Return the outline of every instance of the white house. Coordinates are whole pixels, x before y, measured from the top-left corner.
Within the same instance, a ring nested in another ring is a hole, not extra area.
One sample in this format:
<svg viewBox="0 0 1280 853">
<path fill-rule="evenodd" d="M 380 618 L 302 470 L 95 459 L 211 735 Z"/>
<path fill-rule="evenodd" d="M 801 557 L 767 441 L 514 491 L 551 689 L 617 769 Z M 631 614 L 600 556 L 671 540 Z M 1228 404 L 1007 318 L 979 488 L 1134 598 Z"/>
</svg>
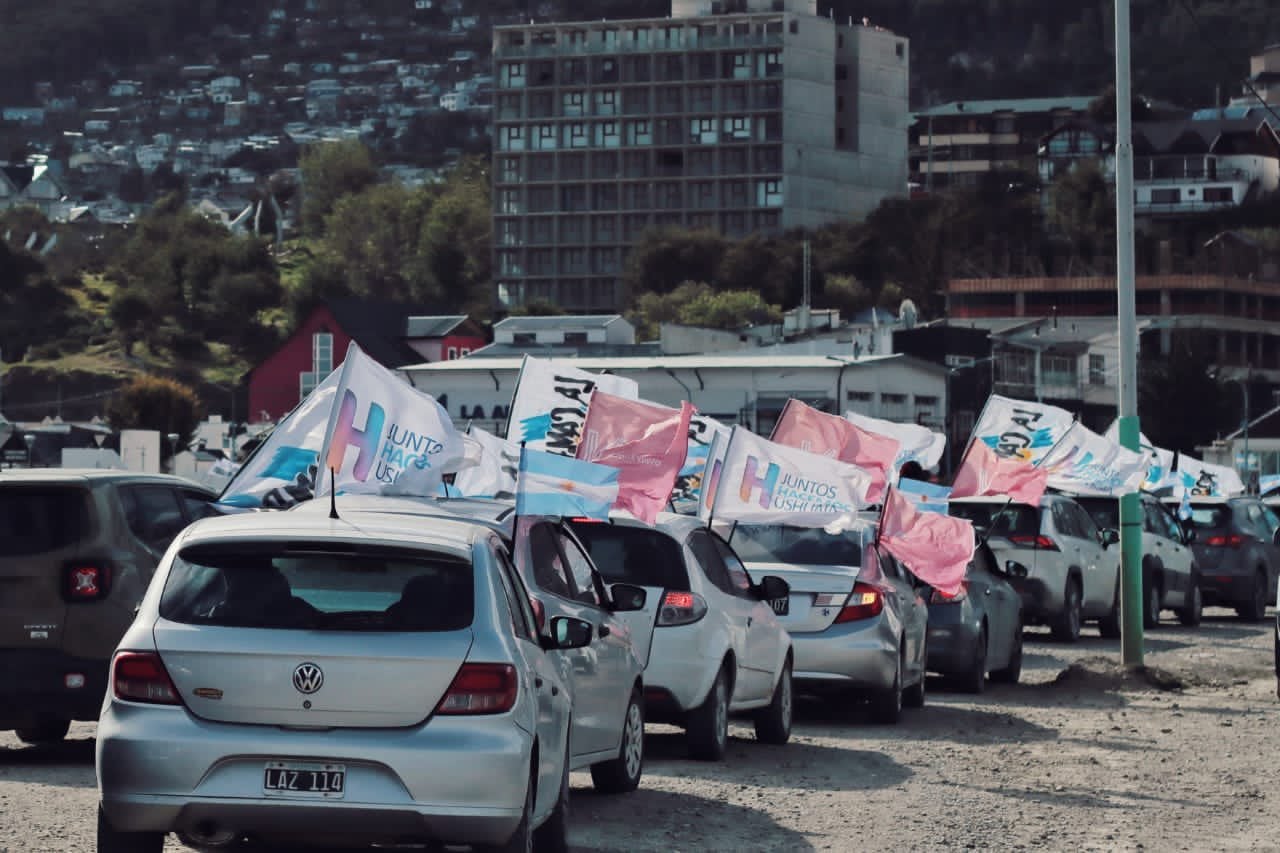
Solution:
<svg viewBox="0 0 1280 853">
<path fill-rule="evenodd" d="M 602 315 L 515 316 L 506 318 L 493 325 L 494 344 L 522 345 L 597 344 L 626 345 L 635 344 L 635 327 L 621 315 Z"/>
<path fill-rule="evenodd" d="M 241 88 L 242 82 L 239 77 L 232 75 L 223 75 L 215 78 L 208 83 L 211 94 L 222 92 L 232 93 Z"/>
<path fill-rule="evenodd" d="M 118 80 L 111 84 L 108 91 L 109 96 L 117 98 L 128 97 L 135 97 L 141 93 L 142 85 L 140 81 L 126 80 Z"/>
<path fill-rule="evenodd" d="M 465 91 L 453 91 L 441 95 L 439 99 L 439 105 L 443 110 L 451 112 L 464 111 L 468 109 L 471 105 L 471 99 L 469 93 Z"/>
</svg>

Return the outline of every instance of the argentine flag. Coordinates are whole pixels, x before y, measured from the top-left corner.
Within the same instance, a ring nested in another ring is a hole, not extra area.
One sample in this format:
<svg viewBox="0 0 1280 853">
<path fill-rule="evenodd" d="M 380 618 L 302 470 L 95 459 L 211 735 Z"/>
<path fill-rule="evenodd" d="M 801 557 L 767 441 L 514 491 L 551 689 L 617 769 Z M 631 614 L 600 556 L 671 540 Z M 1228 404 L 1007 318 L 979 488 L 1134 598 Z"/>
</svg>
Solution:
<svg viewBox="0 0 1280 853">
<path fill-rule="evenodd" d="M 524 448 L 521 454 L 516 487 L 516 512 L 520 515 L 581 517 L 607 520 L 610 509 L 618 497 L 618 470 L 612 467 L 537 450 Z"/>
</svg>

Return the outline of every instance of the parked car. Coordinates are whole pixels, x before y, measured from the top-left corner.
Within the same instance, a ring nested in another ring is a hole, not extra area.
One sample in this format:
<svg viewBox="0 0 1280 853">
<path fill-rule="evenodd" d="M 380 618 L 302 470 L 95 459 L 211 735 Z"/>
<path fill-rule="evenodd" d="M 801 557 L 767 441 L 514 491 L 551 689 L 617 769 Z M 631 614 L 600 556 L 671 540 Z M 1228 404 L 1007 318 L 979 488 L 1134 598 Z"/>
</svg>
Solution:
<svg viewBox="0 0 1280 853">
<path fill-rule="evenodd" d="M 1191 498 L 1189 525 L 1195 532 L 1193 548 L 1200 571 L 1200 588 L 1205 604 L 1233 607 L 1241 618 L 1251 621 L 1264 619 L 1266 606 L 1276 598 L 1277 574 L 1280 570 L 1280 548 L 1277 543 L 1280 519 L 1272 509 L 1253 496 L 1219 499 Z"/>
<path fill-rule="evenodd" d="M 50 743 L 64 738 L 72 720 L 96 720 L 107 688 L 110 654 L 128 626 L 159 561 L 173 538 L 190 522 L 212 513 L 213 492 L 181 478 L 114 470 L 30 469 L 0 473 L 0 673 L 0 730 L 13 729 L 25 743 Z"/>
<path fill-rule="evenodd" d="M 643 662 L 624 614 L 646 608 L 646 594 L 642 589 L 626 584 L 608 585 L 569 526 L 559 518 L 516 517 L 512 503 L 493 500 L 351 496 L 338 499 L 337 506 L 342 517 L 355 520 L 386 515 L 416 516 L 425 530 L 439 519 L 458 518 L 488 525 L 501 538 L 529 592 L 540 635 L 556 616 L 585 620 L 596 627 L 596 640 L 587 647 L 570 649 L 554 655 L 575 706 L 571 720 L 570 769 L 590 768 L 595 789 L 608 793 L 628 792 L 638 787 L 643 767 L 644 725 Z M 290 511 L 328 515 L 327 501 L 309 501 Z"/>
<path fill-rule="evenodd" d="M 1152 495 L 1143 492 L 1140 497 L 1142 520 L 1143 621 L 1146 628 L 1158 627 L 1161 613 L 1164 609 L 1175 610 L 1182 625 L 1195 626 L 1200 624 L 1203 604 L 1200 588 L 1200 574 L 1192 544 L 1196 535 L 1193 528 L 1184 527 L 1161 501 Z M 1075 500 L 1084 507 L 1102 530 L 1120 531 L 1119 502 L 1117 498 L 1084 496 L 1076 496 Z"/>
<path fill-rule="evenodd" d="M 1030 575 L 1027 567 L 1013 560 L 1002 564 L 989 545 L 980 542 L 967 568 L 961 591 L 955 595 L 946 595 L 924 583 L 928 596 L 927 668 L 951 679 L 965 692 L 983 693 L 988 673 L 994 682 L 1017 684 L 1021 674 L 1023 654 L 1023 634 L 1021 597 L 1010 581 Z"/>
<path fill-rule="evenodd" d="M 903 706 L 922 707 L 925 701 L 925 678 L 927 605 L 903 566 L 886 553 L 878 553 L 871 545 L 875 535 L 865 527 L 833 535 L 820 528 L 800 528 L 774 524 L 737 524 L 730 540 L 750 572 L 757 576 L 774 575 L 791 585 L 787 601 L 774 608 L 793 641 L 797 690 L 839 694 L 868 700 L 874 720 L 892 724 L 899 719 Z"/>
<path fill-rule="evenodd" d="M 159 853 L 169 831 L 200 850 L 255 841 L 271 850 L 278 844 L 473 844 L 498 851 L 565 850 L 571 692 L 550 654 L 595 645 L 595 624 L 554 616 L 540 640 L 526 590 L 504 542 L 486 523 L 370 514 L 338 522 L 314 513 L 245 514 L 202 522 L 182 535 L 163 563 L 112 661 L 111 685 L 98 726 L 96 762 L 100 795 L 97 849 L 102 853 Z"/>
<path fill-rule="evenodd" d="M 651 607 L 627 616 L 638 645 L 645 653 L 645 698 L 647 719 L 684 726 L 690 755 L 702 760 L 720 760 L 726 748 L 728 715 L 735 713 L 751 713 L 758 740 L 779 745 L 789 740 L 792 720 L 792 645 L 771 604 L 785 599 L 790 592 L 785 582 L 770 574 L 753 580 L 732 548 L 695 517 L 663 513 L 653 528 L 620 514 L 607 523 L 576 519 L 572 525 L 606 579 L 644 587 Z"/>
<path fill-rule="evenodd" d="M 1010 579 L 1022 598 L 1025 624 L 1048 624 L 1055 638 L 1067 642 L 1077 641 L 1084 620 L 1097 620 L 1102 637 L 1119 637 L 1119 549 L 1111 547 L 1119 540 L 1115 530 L 1100 531 L 1091 516 L 1071 497 L 1047 493 L 1037 506 L 1009 502 L 1008 498 L 992 497 L 952 499 L 949 504 L 950 514 L 971 520 L 994 551 L 998 560 L 1016 562 L 1028 568 L 1028 577 Z"/>
</svg>

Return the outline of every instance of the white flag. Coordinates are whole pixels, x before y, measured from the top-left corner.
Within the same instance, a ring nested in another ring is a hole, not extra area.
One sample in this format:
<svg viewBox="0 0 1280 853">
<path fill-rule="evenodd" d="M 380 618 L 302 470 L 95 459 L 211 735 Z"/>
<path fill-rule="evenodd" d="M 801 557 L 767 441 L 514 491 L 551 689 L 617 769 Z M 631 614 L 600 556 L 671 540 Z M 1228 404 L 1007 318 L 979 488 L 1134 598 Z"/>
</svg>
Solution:
<svg viewBox="0 0 1280 853">
<path fill-rule="evenodd" d="M 314 494 L 319 455 L 323 447 L 326 431 L 335 399 L 341 371 L 336 369 L 296 407 L 279 422 L 252 455 L 239 468 L 222 492 L 219 502 L 233 507 L 254 509 L 258 508 L 283 509 L 311 498 Z"/>
<path fill-rule="evenodd" d="M 569 456 L 575 455 L 591 396 L 597 390 L 628 399 L 638 399 L 638 384 L 633 380 L 613 375 L 587 372 L 562 361 L 547 360 L 525 355 L 511 406 L 506 439 L 518 445 L 523 442 L 527 448 Z"/>
<path fill-rule="evenodd" d="M 895 472 L 909 461 L 915 461 L 927 470 L 937 466 L 945 449 L 946 436 L 916 424 L 899 423 L 848 411 L 845 418 L 866 431 L 896 439 L 901 447 L 894 467 Z"/>
<path fill-rule="evenodd" d="M 972 432 L 972 440 L 985 442 L 997 456 L 1004 458 L 1016 458 L 1036 465 L 1065 434 L 1075 420 L 1074 416 L 1066 410 L 1047 404 L 1018 400 L 992 394 L 989 398 Z"/>
<path fill-rule="evenodd" d="M 1041 460 L 1038 466 L 1047 471 L 1047 485 L 1052 488 L 1081 495 L 1120 496 L 1138 491 L 1146 478 L 1149 466 L 1147 457 L 1141 452 L 1130 450 L 1076 422 Z"/>
<path fill-rule="evenodd" d="M 1139 436 L 1140 449 L 1146 459 L 1147 465 L 1147 472 L 1141 487 L 1144 490 L 1155 492 L 1164 489 L 1170 489 L 1175 485 L 1173 467 L 1174 452 L 1157 447 L 1140 431 Z M 1104 437 L 1119 443 L 1119 420 L 1115 419 L 1107 430 Z"/>
<path fill-rule="evenodd" d="M 711 417 L 695 413 L 690 421 L 688 448 L 685 461 L 678 474 L 671 498 L 673 504 L 679 502 L 691 502 L 699 500 L 708 471 L 708 464 L 714 439 L 720 435 L 727 440 L 730 429 Z"/>
<path fill-rule="evenodd" d="M 699 485 L 698 497 L 697 516 L 705 521 L 709 519 L 731 434 L 727 429 L 722 432 L 718 431 L 713 434 L 711 443 L 708 448 L 708 452 L 701 481 Z"/>
<path fill-rule="evenodd" d="M 340 370 L 340 378 L 331 410 L 324 448 L 320 456 L 325 469 L 316 488 L 316 496 L 328 494 L 330 487 L 329 469 L 333 469 L 337 493 L 393 494 L 427 496 L 437 495 L 445 473 L 456 471 L 467 463 L 468 456 L 477 457 L 442 406 L 433 397 L 414 388 L 402 377 L 373 360 L 352 343 Z"/>
<path fill-rule="evenodd" d="M 866 496 L 873 483 L 872 475 L 860 467 L 769 441 L 741 427 L 735 427 L 731 435 L 713 501 L 712 511 L 716 520 L 788 524 L 803 527 L 827 527 L 835 522 L 851 526 L 859 510 L 866 505 Z"/>
<path fill-rule="evenodd" d="M 453 485 L 459 495 L 469 497 L 490 497 L 504 499 L 513 499 L 516 491 L 516 479 L 520 456 L 520 447 L 473 425 L 468 435 L 479 444 L 481 451 L 479 463 L 458 473 Z"/>
<path fill-rule="evenodd" d="M 1244 494 L 1246 490 L 1243 482 L 1238 473 L 1233 468 L 1203 462 L 1180 452 L 1176 460 L 1175 485 L 1175 496 L 1228 498 Z"/>
</svg>

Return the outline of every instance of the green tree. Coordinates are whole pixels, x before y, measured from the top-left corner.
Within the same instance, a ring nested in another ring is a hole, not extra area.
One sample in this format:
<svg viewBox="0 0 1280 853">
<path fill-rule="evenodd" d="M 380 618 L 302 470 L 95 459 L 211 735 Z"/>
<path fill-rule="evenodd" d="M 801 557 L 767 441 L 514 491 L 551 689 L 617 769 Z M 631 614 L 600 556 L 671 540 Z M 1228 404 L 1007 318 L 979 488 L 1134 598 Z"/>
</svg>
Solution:
<svg viewBox="0 0 1280 853">
<path fill-rule="evenodd" d="M 744 238 L 728 244 L 720 261 L 715 280 L 716 287 L 723 290 L 758 291 L 765 301 L 783 304 L 797 304 L 802 294 L 802 246 L 796 241 L 754 233 Z"/>
<path fill-rule="evenodd" d="M 145 296 L 133 288 L 121 287 L 114 293 L 108 306 L 108 316 L 115 334 L 124 348 L 126 355 L 132 355 L 134 346 L 142 337 L 144 330 L 152 319 L 151 305 Z"/>
<path fill-rule="evenodd" d="M 491 262 L 492 220 L 488 163 L 479 158 L 470 158 L 461 162 L 450 172 L 423 221 L 416 257 L 410 265 L 409 274 L 415 283 L 414 296 L 419 299 L 440 299 L 449 310 L 462 310 L 474 316 L 487 317 L 491 310 L 492 266 Z"/>
<path fill-rule="evenodd" d="M 834 308 L 839 310 L 844 318 L 849 318 L 874 305 L 877 299 L 867 286 L 852 276 L 843 274 L 835 274 L 825 278 L 821 293 L 817 300 L 818 307 Z"/>
<path fill-rule="evenodd" d="M 675 323 L 727 330 L 739 329 L 749 325 L 781 322 L 782 312 L 778 306 L 766 303 L 759 293 L 747 291 L 718 291 L 705 282 L 687 281 L 679 285 L 668 294 L 644 293 L 637 299 L 630 318 L 637 328 L 637 336 L 647 340 L 659 337 L 661 323 Z"/>
<path fill-rule="evenodd" d="M 647 293 L 667 294 L 685 282 L 692 281 L 712 282 L 716 280 L 722 260 L 728 247 L 727 241 L 716 233 L 708 231 L 688 231 L 677 229 L 656 229 L 645 233 L 629 253 L 623 280 L 634 297 Z"/>
<path fill-rule="evenodd" d="M 83 321 L 83 313 L 69 294 L 52 279 L 39 259 L 24 251 L 12 249 L 0 239 L 0 341 L 4 358 L 11 361 L 20 359 L 38 344 L 52 344 L 68 334 Z M 57 346 L 44 351 L 46 355 L 54 356 Z"/>
<path fill-rule="evenodd" d="M 1114 203 L 1110 189 L 1099 165 L 1091 161 L 1082 161 L 1072 169 L 1057 178 L 1050 188 L 1049 223 L 1065 240 L 1070 247 L 1073 261 L 1080 261 L 1088 265 L 1097 264 L 1105 253 L 1109 257 L 1115 245 L 1115 222 Z"/>
<path fill-rule="evenodd" d="M 370 150 L 358 141 L 339 141 L 315 144 L 304 149 L 299 162 L 299 168 L 303 195 L 301 219 L 304 232 L 313 235 L 323 234 L 326 219 L 342 196 L 358 193 L 377 181 L 377 172 Z"/>
<path fill-rule="evenodd" d="M 169 378 L 150 375 L 139 375 L 118 389 L 108 401 L 106 409 L 109 423 L 116 429 L 141 429 L 158 431 L 163 436 L 178 434 L 178 447 L 185 447 L 190 443 L 203 416 L 202 405 L 196 392 L 189 387 Z M 162 456 L 169 457 L 169 442 L 162 441 Z"/>
<path fill-rule="evenodd" d="M 1198 455 L 1197 448 L 1208 444 L 1239 422 L 1239 404 L 1232 401 L 1229 395 L 1237 390 L 1225 388 L 1210 368 L 1215 360 L 1213 337 L 1195 338 L 1175 335 L 1169 354 L 1144 354 L 1139 371 L 1139 410 L 1143 431 L 1156 446 Z"/>
<path fill-rule="evenodd" d="M 396 181 L 372 186 L 338 199 L 327 219 L 320 251 L 327 253 L 330 262 L 341 269 L 352 291 L 375 298 L 407 301 L 426 288 L 420 285 L 415 288 L 407 278 L 407 268 L 417 251 L 421 228 L 430 203 L 426 198 L 415 199 L 415 193 Z"/>
</svg>

